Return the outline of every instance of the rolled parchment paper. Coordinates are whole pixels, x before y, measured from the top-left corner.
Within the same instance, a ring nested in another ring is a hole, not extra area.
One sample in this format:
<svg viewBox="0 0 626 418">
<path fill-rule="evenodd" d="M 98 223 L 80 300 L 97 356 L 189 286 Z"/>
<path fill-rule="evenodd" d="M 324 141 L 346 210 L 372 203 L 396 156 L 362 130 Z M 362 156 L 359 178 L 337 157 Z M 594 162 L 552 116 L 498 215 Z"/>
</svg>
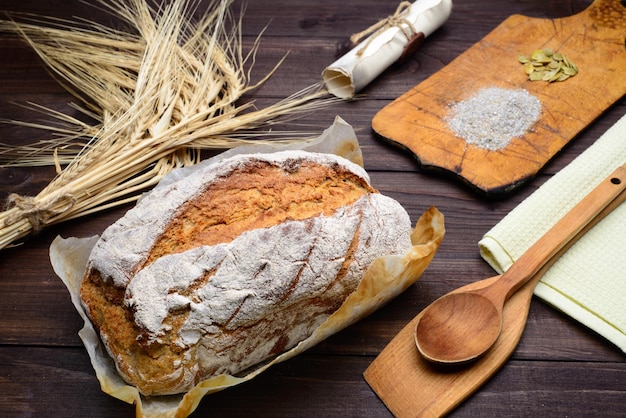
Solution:
<svg viewBox="0 0 626 418">
<path fill-rule="evenodd" d="M 392 64 L 396 62 L 418 43 L 437 29 L 449 18 L 452 8 L 452 0 L 418 0 L 413 3 L 405 2 L 400 3 L 394 15 L 390 16 L 362 32 L 352 36 L 358 38 L 363 34 L 369 35 L 355 47 L 328 67 L 322 73 L 322 77 L 328 91 L 332 94 L 343 99 L 351 98 Z"/>
</svg>

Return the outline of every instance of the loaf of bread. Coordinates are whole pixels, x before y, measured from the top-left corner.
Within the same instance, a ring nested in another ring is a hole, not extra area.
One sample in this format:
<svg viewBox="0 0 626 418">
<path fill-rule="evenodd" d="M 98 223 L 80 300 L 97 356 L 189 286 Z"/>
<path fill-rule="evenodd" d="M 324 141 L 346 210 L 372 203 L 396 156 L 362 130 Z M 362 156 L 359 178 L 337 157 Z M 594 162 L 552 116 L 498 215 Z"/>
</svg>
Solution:
<svg viewBox="0 0 626 418">
<path fill-rule="evenodd" d="M 307 337 L 337 309 L 355 288 L 374 259 L 385 255 L 404 254 L 411 249 L 411 223 L 408 215 L 398 202 L 377 192 L 369 183 L 368 175 L 361 167 L 337 156 L 299 151 L 286 151 L 277 153 L 240 155 L 200 168 L 190 175 L 152 191 L 124 216 L 104 231 L 91 254 L 81 288 L 81 298 L 86 311 L 121 376 L 146 396 L 184 393 L 204 379 L 221 374 L 236 375 L 291 348 Z"/>
</svg>

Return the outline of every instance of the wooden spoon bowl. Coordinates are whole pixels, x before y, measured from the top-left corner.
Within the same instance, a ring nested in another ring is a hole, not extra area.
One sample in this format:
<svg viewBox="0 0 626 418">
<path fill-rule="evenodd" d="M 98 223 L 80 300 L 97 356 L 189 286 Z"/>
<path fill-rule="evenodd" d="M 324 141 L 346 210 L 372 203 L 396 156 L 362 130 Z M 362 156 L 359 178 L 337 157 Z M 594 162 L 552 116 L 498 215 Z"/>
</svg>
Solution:
<svg viewBox="0 0 626 418">
<path fill-rule="evenodd" d="M 449 413 L 487 381 L 504 365 L 516 348 L 524 331 L 535 286 L 559 255 L 566 251 L 575 241 L 626 199 L 626 191 L 622 193 L 602 211 L 547 263 L 524 285 L 509 298 L 502 311 L 502 329 L 499 337 L 489 351 L 472 363 L 460 366 L 453 364 L 443 370 L 439 365 L 428 360 L 419 353 L 415 343 L 415 330 L 425 311 L 422 311 L 402 329 L 382 351 L 364 372 L 364 379 L 395 416 L 443 416 Z M 469 284 L 450 292 L 459 293 L 474 291 L 481 291 L 498 280 L 499 275 Z"/>
<path fill-rule="evenodd" d="M 504 308 L 503 315 L 503 330 L 493 347 L 483 357 L 463 367 L 448 367 L 444 371 L 436 364 L 425 359 L 417 350 L 414 339 L 416 326 L 424 312 L 419 314 L 404 327 L 383 350 L 369 366 L 364 373 L 365 380 L 392 413 L 398 417 L 436 417 L 448 414 L 475 391 L 497 371 L 508 359 L 519 343 L 524 330 L 535 285 L 542 275 L 538 274 L 534 279 L 513 295 Z M 479 289 L 495 281 L 497 276 L 472 283 L 455 290 L 454 292 L 462 292 Z"/>
<path fill-rule="evenodd" d="M 510 297 L 558 254 L 562 248 L 579 237 L 579 233 L 602 213 L 604 209 L 624 200 L 626 185 L 626 163 L 601 182 L 551 228 L 534 244 L 503 274 L 487 287 L 467 292 L 454 292 L 438 299 L 426 308 L 416 326 L 415 339 L 418 350 L 428 360 L 442 364 L 463 363 L 474 360 L 488 351 L 496 342 L 501 331 L 503 307 Z"/>
<path fill-rule="evenodd" d="M 473 291 L 457 292 L 453 294 L 447 294 L 436 301 L 438 309 L 426 309 L 421 316 L 416 326 L 415 341 L 419 351 L 428 361 L 445 364 L 470 362 L 481 355 L 494 345 L 500 334 L 502 327 L 501 312 L 493 302 L 479 293 Z M 445 326 L 450 320 L 448 313 L 456 311 L 464 312 L 465 319 L 471 319 L 472 324 L 465 326 Z M 445 332 L 445 338 L 441 338 L 441 332 Z"/>
</svg>

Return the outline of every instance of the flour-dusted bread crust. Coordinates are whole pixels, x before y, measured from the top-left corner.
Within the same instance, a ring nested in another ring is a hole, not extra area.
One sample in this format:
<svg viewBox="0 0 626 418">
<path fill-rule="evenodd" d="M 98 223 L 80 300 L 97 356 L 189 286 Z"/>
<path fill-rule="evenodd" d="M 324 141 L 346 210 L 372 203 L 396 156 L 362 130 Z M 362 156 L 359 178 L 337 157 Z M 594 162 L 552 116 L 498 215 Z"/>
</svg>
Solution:
<svg viewBox="0 0 626 418">
<path fill-rule="evenodd" d="M 298 151 L 237 156 L 199 169 L 193 174 L 167 186 L 153 190 L 122 218 L 106 230 L 92 251 L 81 289 L 83 304 L 122 377 L 146 395 L 161 395 L 185 392 L 206 378 L 224 373 L 235 374 L 289 349 L 307 337 L 336 310 L 355 289 L 372 261 L 379 256 L 394 254 L 402 255 L 411 249 L 411 223 L 405 210 L 395 201 L 376 192 L 369 184 L 368 176 L 362 168 L 336 156 Z"/>
</svg>

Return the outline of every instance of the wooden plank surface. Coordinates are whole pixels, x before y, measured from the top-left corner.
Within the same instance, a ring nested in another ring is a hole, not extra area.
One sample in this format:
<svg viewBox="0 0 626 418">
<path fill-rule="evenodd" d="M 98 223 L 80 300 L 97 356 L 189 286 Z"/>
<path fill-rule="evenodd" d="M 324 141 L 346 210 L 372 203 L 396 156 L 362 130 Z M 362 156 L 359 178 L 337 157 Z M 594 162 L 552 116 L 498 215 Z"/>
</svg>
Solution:
<svg viewBox="0 0 626 418">
<path fill-rule="evenodd" d="M 322 131 L 338 114 L 355 127 L 374 186 L 401 202 L 414 221 L 429 205 L 435 205 L 445 214 L 447 234 L 438 253 L 420 281 L 384 308 L 300 356 L 273 368 L 252 382 L 205 398 L 194 416 L 262 416 L 386 417 L 391 415 L 362 378 L 362 372 L 391 339 L 417 312 L 437 297 L 457 287 L 494 274 L 478 253 L 477 243 L 481 236 L 546 180 L 582 152 L 626 112 L 624 97 L 561 151 L 526 187 L 507 199 L 495 201 L 482 198 L 452 180 L 421 171 L 413 157 L 374 136 L 370 123 L 377 111 L 444 66 L 513 13 L 552 18 L 567 16 L 584 9 L 590 1 L 561 1 L 457 0 L 452 16 L 445 26 L 426 41 L 418 53 L 402 66 L 394 66 L 364 90 L 361 100 L 338 103 L 303 119 L 310 131 Z M 128 209 L 121 208 L 49 228 L 17 248 L 0 251 L 0 416 L 15 417 L 63 416 L 68 417 L 133 417 L 133 408 L 101 392 L 77 333 L 82 324 L 61 281 L 54 275 L 48 260 L 48 247 L 55 236 L 87 236 L 99 233 Z M 536 416 L 624 416 L 626 405 L 626 356 L 616 347 L 539 300 L 533 300 L 526 331 L 510 362 L 485 386 L 450 415 L 455 417 Z M 258 32 L 268 24 L 257 59 L 257 74 L 263 74 L 289 49 L 291 54 L 268 84 L 254 94 L 261 106 L 319 81 L 322 69 L 333 61 L 345 38 L 393 12 L 398 4 L 387 0 L 341 1 L 269 0 L 248 2 L 243 21 L 245 43 L 250 45 Z M 0 118 L 33 121 L 41 117 L 13 104 L 30 101 L 68 112 L 71 98 L 46 72 L 31 51 L 14 38 L 2 32 L 0 48 Z M 4 201 L 9 193 L 34 194 L 44 187 L 54 174 L 53 168 L 11 168 L 0 168 L 0 201 Z M 77 0 L 24 1 L 0 0 L 0 10 L 23 11 L 66 17 L 77 15 L 108 19 Z M 37 130 L 1 124 L 0 142 L 21 144 L 42 138 Z M 200 10 L 210 2 L 201 1 Z"/>
</svg>

